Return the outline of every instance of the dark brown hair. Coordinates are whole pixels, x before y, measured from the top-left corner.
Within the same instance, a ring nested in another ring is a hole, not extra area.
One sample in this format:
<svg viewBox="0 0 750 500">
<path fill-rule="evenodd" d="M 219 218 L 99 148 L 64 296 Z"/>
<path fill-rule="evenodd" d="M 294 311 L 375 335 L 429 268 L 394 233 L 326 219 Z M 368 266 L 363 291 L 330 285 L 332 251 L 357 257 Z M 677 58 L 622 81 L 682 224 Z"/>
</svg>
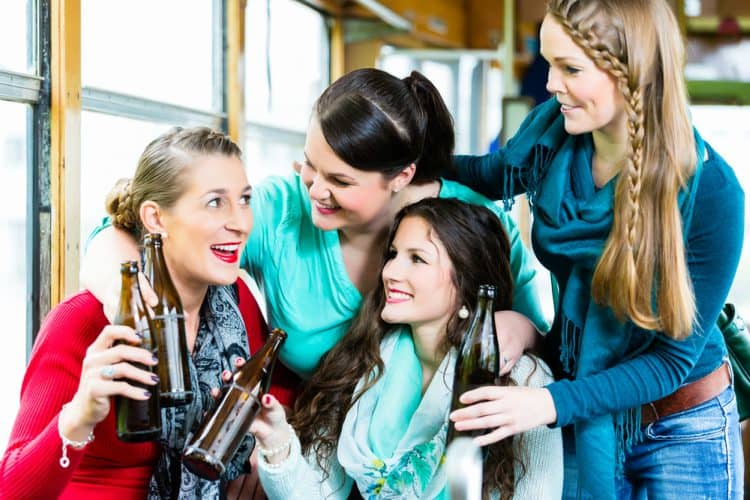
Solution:
<svg viewBox="0 0 750 500">
<path fill-rule="evenodd" d="M 347 73 L 329 86 L 318 99 L 315 110 L 325 139 L 337 156 L 351 166 L 360 170 L 380 172 L 388 179 L 414 162 L 417 168 L 412 181 L 417 184 L 433 181 L 452 169 L 452 155 L 454 144 L 454 134 L 452 118 L 436 87 L 421 73 L 414 71 L 406 78 L 400 79 L 384 71 L 372 68 L 364 68 Z"/>
<path fill-rule="evenodd" d="M 381 341 L 395 326 L 382 321 L 381 315 L 385 302 L 384 286 L 381 279 L 378 286 L 367 295 L 361 308 L 347 333 L 322 359 L 320 365 L 306 385 L 296 402 L 291 422 L 298 431 L 304 452 L 314 452 L 323 471 L 334 454 L 345 416 L 358 397 L 376 382 L 384 367 L 379 347 Z M 396 217 L 388 238 L 386 248 L 390 248 L 401 221 L 408 217 L 419 217 L 431 227 L 431 234 L 443 244 L 453 266 L 452 278 L 457 298 L 442 347 L 446 353 L 449 348 L 459 346 L 463 334 L 468 328 L 469 319 L 460 319 L 456 313 L 462 304 L 472 309 L 476 306 L 478 289 L 481 284 L 494 284 L 498 291 L 495 302 L 495 310 L 511 309 L 513 292 L 512 275 L 509 262 L 510 246 L 509 239 L 498 217 L 487 208 L 469 204 L 453 199 L 428 198 L 403 208 Z M 501 493 L 503 499 L 512 498 L 515 482 L 514 465 L 520 461 L 511 438 L 489 446 L 489 454 L 484 466 L 484 485 L 485 497 L 492 490 Z M 358 394 L 354 394 L 355 385 L 366 374 L 375 374 Z M 382 259 L 384 264 L 389 257 L 387 251 Z M 509 376 L 500 383 L 510 384 Z"/>
</svg>

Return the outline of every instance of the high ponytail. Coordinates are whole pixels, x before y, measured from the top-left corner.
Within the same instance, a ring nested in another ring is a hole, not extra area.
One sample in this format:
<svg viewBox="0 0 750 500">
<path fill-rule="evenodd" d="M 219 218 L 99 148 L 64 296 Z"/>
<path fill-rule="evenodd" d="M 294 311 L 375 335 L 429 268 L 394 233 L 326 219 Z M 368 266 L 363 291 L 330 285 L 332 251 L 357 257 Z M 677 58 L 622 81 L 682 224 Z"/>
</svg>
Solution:
<svg viewBox="0 0 750 500">
<path fill-rule="evenodd" d="M 450 168 L 454 142 L 454 135 L 451 117 L 438 91 L 424 76 L 417 72 L 402 80 L 384 71 L 372 68 L 364 68 L 345 74 L 326 89 L 316 103 L 314 119 L 318 120 L 325 140 L 338 157 L 355 169 L 381 173 L 387 178 L 392 178 L 413 162 L 417 167 L 412 183 L 426 183 L 438 179 Z"/>
<path fill-rule="evenodd" d="M 404 80 L 414 95 L 422 110 L 425 121 L 423 125 L 424 132 L 422 152 L 416 163 L 417 167 L 413 182 L 417 183 L 435 180 L 434 173 L 438 171 L 442 177 L 453 168 L 452 158 L 455 141 L 455 137 L 452 118 L 439 92 L 432 82 L 419 72 L 413 71 Z"/>
</svg>

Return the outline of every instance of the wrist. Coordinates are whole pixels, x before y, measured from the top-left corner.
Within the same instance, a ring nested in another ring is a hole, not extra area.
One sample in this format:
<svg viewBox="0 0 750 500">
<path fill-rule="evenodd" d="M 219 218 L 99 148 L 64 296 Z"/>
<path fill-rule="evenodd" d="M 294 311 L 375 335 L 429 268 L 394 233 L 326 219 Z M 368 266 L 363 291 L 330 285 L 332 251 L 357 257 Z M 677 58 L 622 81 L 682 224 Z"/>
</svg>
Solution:
<svg viewBox="0 0 750 500">
<path fill-rule="evenodd" d="M 541 424 L 550 425 L 554 425 L 557 421 L 557 413 L 553 398 L 551 393 L 546 387 L 541 389 L 542 392 L 543 410 L 540 414 L 544 415 L 544 420 Z"/>
<path fill-rule="evenodd" d="M 295 434 L 293 427 L 288 423 L 283 431 L 275 433 L 280 439 L 268 440 L 262 444 L 258 443 L 258 454 L 269 464 L 278 464 L 288 458 L 290 454 L 291 447 Z"/>
<path fill-rule="evenodd" d="M 83 413 L 75 398 L 63 405 L 58 417 L 58 427 L 61 433 L 67 438 L 72 441 L 85 441 L 92 432 L 97 423 L 89 423 L 81 416 Z"/>
<path fill-rule="evenodd" d="M 62 468 L 66 468 L 70 466 L 70 461 L 68 457 L 68 447 L 78 450 L 81 450 L 94 440 L 93 427 L 88 432 L 84 438 L 79 439 L 76 431 L 72 438 L 70 433 L 66 434 L 64 427 L 64 424 L 66 420 L 67 409 L 69 404 L 64 404 L 58 416 L 58 434 L 60 438 L 62 446 L 61 457 L 58 462 Z"/>
</svg>

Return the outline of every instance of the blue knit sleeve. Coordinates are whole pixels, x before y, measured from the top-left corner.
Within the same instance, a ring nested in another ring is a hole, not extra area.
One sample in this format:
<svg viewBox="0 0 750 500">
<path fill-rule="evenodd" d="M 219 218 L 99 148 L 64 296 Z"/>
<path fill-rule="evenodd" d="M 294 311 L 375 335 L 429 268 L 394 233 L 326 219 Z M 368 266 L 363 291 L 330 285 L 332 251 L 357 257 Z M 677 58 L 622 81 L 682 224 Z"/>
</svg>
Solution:
<svg viewBox="0 0 750 500">
<path fill-rule="evenodd" d="M 688 235 L 687 250 L 688 268 L 694 290 L 697 310 L 695 331 L 687 338 L 678 342 L 658 333 L 652 345 L 640 355 L 597 374 L 579 379 L 558 381 L 546 386 L 552 395 L 557 412 L 557 426 L 638 406 L 661 398 L 673 392 L 684 383 L 699 379 L 714 370 L 720 363 L 726 352 L 722 337 L 715 323 L 730 289 L 739 261 L 743 239 L 744 217 L 744 194 L 732 170 L 719 155 L 709 148 L 709 160 L 704 164 L 696 196 L 696 204 Z"/>
</svg>

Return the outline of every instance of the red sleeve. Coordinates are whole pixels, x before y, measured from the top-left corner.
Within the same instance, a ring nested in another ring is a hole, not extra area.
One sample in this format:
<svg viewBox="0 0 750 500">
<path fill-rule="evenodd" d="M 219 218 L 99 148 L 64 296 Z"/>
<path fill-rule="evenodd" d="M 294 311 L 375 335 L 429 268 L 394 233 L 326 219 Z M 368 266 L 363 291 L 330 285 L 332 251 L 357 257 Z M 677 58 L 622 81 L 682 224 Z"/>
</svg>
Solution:
<svg viewBox="0 0 750 500">
<path fill-rule="evenodd" d="M 252 353 L 257 352 L 266 341 L 269 330 L 258 305 L 245 283 L 240 279 L 237 284 L 239 299 L 239 307 L 247 329 L 250 351 Z M 271 394 L 278 399 L 280 403 L 288 407 L 292 407 L 301 386 L 301 379 L 281 362 L 277 362 L 274 368 L 270 390 Z"/>
<path fill-rule="evenodd" d="M 69 468 L 62 468 L 59 464 L 61 453 L 61 443 L 57 428 L 57 418 L 63 404 L 70 401 L 77 389 L 80 376 L 81 366 L 86 350 L 107 323 L 98 301 L 86 291 L 71 297 L 52 310 L 41 328 L 22 384 L 20 406 L 0 468 L 0 498 L 57 498 L 64 489 L 80 462 L 85 452 L 68 447 Z"/>
</svg>

